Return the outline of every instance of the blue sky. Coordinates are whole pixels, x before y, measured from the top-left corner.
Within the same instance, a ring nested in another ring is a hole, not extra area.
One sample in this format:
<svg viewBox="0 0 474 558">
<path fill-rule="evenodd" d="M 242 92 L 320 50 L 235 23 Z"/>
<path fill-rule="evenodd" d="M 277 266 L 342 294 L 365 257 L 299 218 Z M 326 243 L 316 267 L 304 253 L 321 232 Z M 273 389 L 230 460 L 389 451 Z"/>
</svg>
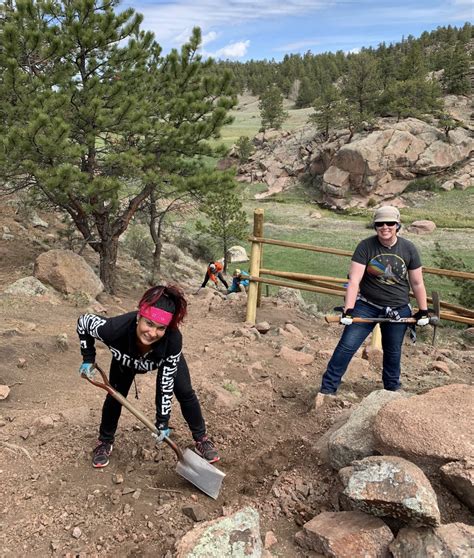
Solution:
<svg viewBox="0 0 474 558">
<path fill-rule="evenodd" d="M 157 40 L 166 54 L 172 47 L 180 47 L 189 36 L 193 26 L 200 26 L 203 36 L 202 53 L 216 58 L 242 61 L 253 59 L 270 59 L 281 60 L 286 53 L 304 53 L 309 50 L 315 54 L 327 51 L 356 51 L 364 46 L 376 46 L 383 41 L 387 43 L 400 41 L 403 36 L 413 35 L 417 37 L 424 31 L 430 31 L 444 25 L 461 26 L 467 21 L 473 22 L 474 0 L 269 0 L 126 0 L 121 6 L 130 6 L 144 15 L 143 28 L 154 32 Z"/>
</svg>

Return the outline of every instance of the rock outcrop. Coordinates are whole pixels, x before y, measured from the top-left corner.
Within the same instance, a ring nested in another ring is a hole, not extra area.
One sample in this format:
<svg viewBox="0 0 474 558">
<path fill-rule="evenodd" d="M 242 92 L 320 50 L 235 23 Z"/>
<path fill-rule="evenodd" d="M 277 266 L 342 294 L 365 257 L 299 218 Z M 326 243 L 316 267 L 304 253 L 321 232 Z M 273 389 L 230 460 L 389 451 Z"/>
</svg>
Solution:
<svg viewBox="0 0 474 558">
<path fill-rule="evenodd" d="M 412 180 L 433 175 L 440 177 L 443 189 L 459 188 L 464 189 L 474 185 L 474 167 L 471 160 L 474 149 L 473 131 L 467 125 L 451 130 L 447 135 L 435 126 L 414 118 L 408 118 L 399 122 L 386 118 L 377 121 L 375 130 L 357 133 L 351 139 L 347 130 L 338 131 L 329 141 L 322 142 L 313 127 L 307 125 L 295 134 L 283 131 L 269 130 L 256 136 L 254 140 L 256 150 L 247 163 L 238 168 L 238 180 L 245 182 L 258 182 L 266 184 L 267 190 L 254 195 L 258 199 L 286 190 L 304 177 L 320 177 L 322 182 L 320 188 L 324 203 L 335 209 L 378 203 L 399 196 Z"/>
</svg>

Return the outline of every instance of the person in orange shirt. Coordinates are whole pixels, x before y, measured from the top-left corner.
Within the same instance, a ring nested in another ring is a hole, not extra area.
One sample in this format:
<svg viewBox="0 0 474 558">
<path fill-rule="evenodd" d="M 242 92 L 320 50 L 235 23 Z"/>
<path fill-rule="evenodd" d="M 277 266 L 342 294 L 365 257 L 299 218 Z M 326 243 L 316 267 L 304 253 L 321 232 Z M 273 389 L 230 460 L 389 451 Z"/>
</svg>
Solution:
<svg viewBox="0 0 474 558">
<path fill-rule="evenodd" d="M 206 286 L 209 280 L 212 280 L 214 284 L 216 289 L 218 288 L 218 279 L 220 280 L 227 290 L 229 288 L 228 284 L 223 275 L 223 264 L 219 261 L 214 262 L 210 262 L 207 268 L 205 277 L 201 286 L 197 292 Z"/>
</svg>

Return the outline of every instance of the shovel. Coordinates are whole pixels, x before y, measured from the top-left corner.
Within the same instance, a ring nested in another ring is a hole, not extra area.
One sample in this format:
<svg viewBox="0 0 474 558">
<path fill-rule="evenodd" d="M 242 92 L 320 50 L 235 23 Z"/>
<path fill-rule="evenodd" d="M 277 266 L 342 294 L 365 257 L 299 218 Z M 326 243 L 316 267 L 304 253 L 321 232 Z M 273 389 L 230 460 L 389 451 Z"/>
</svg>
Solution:
<svg viewBox="0 0 474 558">
<path fill-rule="evenodd" d="M 204 459 L 199 456 L 193 451 L 187 448 L 183 451 L 168 437 L 163 437 L 164 442 L 171 447 L 176 454 L 178 461 L 176 468 L 176 472 L 213 499 L 217 499 L 225 473 L 210 464 Z M 93 380 L 82 374 L 90 383 L 107 391 L 110 395 L 124 406 L 152 432 L 156 434 L 160 434 L 158 430 L 152 422 L 138 410 L 132 406 L 132 404 L 112 387 L 104 371 L 95 363 L 95 368 L 100 372 L 103 382 Z"/>
</svg>

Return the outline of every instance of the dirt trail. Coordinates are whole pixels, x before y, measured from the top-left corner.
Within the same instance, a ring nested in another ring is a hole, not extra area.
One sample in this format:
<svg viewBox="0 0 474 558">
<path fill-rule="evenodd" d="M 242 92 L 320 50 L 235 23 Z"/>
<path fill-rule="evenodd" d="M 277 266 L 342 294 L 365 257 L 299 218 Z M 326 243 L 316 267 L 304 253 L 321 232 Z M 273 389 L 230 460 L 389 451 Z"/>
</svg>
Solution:
<svg viewBox="0 0 474 558">
<path fill-rule="evenodd" d="M 257 339 L 248 339 L 242 329 L 245 316 L 245 298 L 227 300 L 208 289 L 190 298 L 189 314 L 184 327 L 184 349 L 210 431 L 223 456 L 219 466 L 227 475 L 218 501 L 211 500 L 174 473 L 175 455 L 167 446 L 156 447 L 147 430 L 124 409 L 110 465 L 103 470 L 94 470 L 90 464 L 104 393 L 79 378 L 77 371 L 81 360 L 75 330 L 76 318 L 88 308 L 62 299 L 52 302 L 40 297 L 25 299 L 0 294 L 0 383 L 11 387 L 10 397 L 0 403 L 0 557 L 75 556 L 172 557 L 175 541 L 193 527 L 193 521 L 182 513 L 183 506 L 200 504 L 209 520 L 248 504 L 260 510 L 262 535 L 272 529 L 279 541 L 271 550 L 276 557 L 316 556 L 297 547 L 292 540 L 302 524 L 321 511 L 337 509 L 337 475 L 325 463 L 319 439 L 354 402 L 381 386 L 378 371 L 359 358 L 347 376 L 340 397 L 322 413 L 312 411 L 312 402 L 329 355 L 336 342 L 339 330 L 273 299 L 265 299 L 257 319 L 269 321 L 271 331 Z M 423 391 L 440 384 L 469 380 L 462 360 L 471 353 L 459 341 L 459 331 L 441 333 L 437 351 L 422 342 L 416 348 L 406 347 L 403 360 L 405 387 L 410 391 Z M 2 259 L 0 291 L 18 277 L 30 275 L 37 251 L 24 234 L 9 241 L 0 240 Z M 99 298 L 109 316 L 133 309 L 145 285 L 128 286 L 121 278 L 118 297 L 103 295 Z M 138 377 L 139 400 L 131 392 L 131 401 L 150 418 L 154 417 L 154 375 Z M 279 355 L 282 344 L 314 354 L 315 362 L 307 367 L 290 364 Z M 450 377 L 429 371 L 432 360 L 444 348 L 459 366 Z M 184 447 L 192 441 L 175 402 L 172 414 L 173 438 Z M 463 516 L 448 494 L 442 506 L 443 523 Z M 98 343 L 98 360 L 104 368 L 109 364 L 110 353 Z M 57 340 L 59 334 L 67 334 L 68 348 L 61 347 Z M 284 329 L 291 322 L 302 334 Z M 131 276 L 129 269 L 121 277 Z"/>
</svg>

